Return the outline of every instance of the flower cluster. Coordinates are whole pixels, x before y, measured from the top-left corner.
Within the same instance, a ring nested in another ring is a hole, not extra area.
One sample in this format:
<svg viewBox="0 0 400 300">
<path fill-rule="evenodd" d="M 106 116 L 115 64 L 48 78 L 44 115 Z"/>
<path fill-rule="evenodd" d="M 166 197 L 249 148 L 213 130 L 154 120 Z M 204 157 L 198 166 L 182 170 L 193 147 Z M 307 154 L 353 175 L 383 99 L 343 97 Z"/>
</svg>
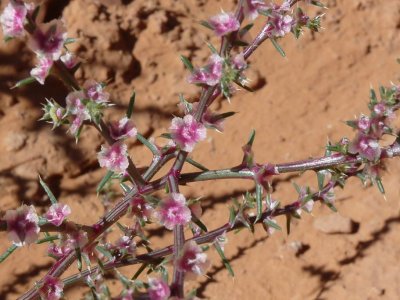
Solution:
<svg viewBox="0 0 400 300">
<path fill-rule="evenodd" d="M 47 23 L 36 22 L 36 18 L 39 8 L 32 4 L 27 4 L 20 0 L 11 0 L 5 8 L 0 17 L 0 22 L 2 26 L 3 32 L 6 39 L 16 38 L 20 38 L 24 36 L 26 30 L 30 33 L 28 39 L 28 46 L 37 56 L 38 64 L 31 70 L 30 75 L 43 85 L 55 61 L 61 60 L 67 68 L 72 68 L 77 64 L 77 60 L 73 54 L 67 50 L 65 46 L 67 42 L 67 33 L 64 22 L 59 19 L 54 19 Z"/>
<path fill-rule="evenodd" d="M 380 87 L 381 97 L 381 101 L 378 101 L 374 91 L 371 89 L 371 100 L 369 106 L 371 112 L 369 116 L 361 114 L 357 120 L 347 121 L 347 124 L 356 130 L 357 132 L 354 138 L 348 144 L 348 152 L 352 154 L 358 154 L 367 161 L 366 165 L 364 169 L 364 176 L 373 180 L 379 179 L 379 170 L 382 166 L 380 160 L 382 153 L 382 148 L 379 142 L 385 134 L 393 135 L 393 130 L 391 124 L 395 116 L 394 113 L 394 109 L 399 102 L 400 102 L 399 87 L 395 86 L 390 88 Z"/>
<path fill-rule="evenodd" d="M 188 83 L 210 86 L 219 85 L 223 93 L 228 99 L 232 93 L 232 89 L 231 82 L 234 82 L 240 86 L 243 86 L 248 82 L 243 72 L 247 68 L 247 64 L 242 53 L 240 53 L 231 58 L 223 58 L 214 52 L 209 59 L 208 64 L 204 67 L 194 69 L 188 78 Z"/>
</svg>

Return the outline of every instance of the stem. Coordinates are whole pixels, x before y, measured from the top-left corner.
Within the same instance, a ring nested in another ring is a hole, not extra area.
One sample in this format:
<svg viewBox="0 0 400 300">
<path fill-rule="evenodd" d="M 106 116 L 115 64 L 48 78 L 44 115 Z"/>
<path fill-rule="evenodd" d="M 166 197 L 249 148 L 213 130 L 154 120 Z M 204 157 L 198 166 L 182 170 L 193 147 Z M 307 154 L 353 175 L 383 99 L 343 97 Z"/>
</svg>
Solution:
<svg viewBox="0 0 400 300">
<path fill-rule="evenodd" d="M 110 270 L 116 268 L 142 263 L 150 263 L 161 259 L 174 253 L 175 246 L 169 246 L 162 249 L 153 251 L 149 253 L 130 258 L 124 258 L 114 261 L 104 263 L 104 270 Z M 231 226 L 228 222 L 220 227 L 209 232 L 201 236 L 191 238 L 185 241 L 195 241 L 198 245 L 212 242 L 219 236 L 225 233 L 241 228 L 245 226 L 242 222 L 237 221 Z M 249 217 L 249 223 L 254 224 L 261 223 L 266 217 L 277 217 L 277 216 L 289 214 L 299 209 L 298 200 L 297 200 L 287 205 L 282 208 L 278 208 L 272 211 L 268 210 L 264 212 L 259 220 L 256 220 L 256 216 Z M 69 286 L 77 282 L 84 280 L 86 277 L 99 271 L 98 266 L 89 270 L 86 270 L 78 274 L 73 275 L 63 280 L 65 286 Z M 331 181 L 326 184 L 322 190 L 313 194 L 312 197 L 313 201 L 321 201 L 320 194 L 322 192 L 327 191 L 332 187 L 336 185 L 336 182 Z"/>
</svg>

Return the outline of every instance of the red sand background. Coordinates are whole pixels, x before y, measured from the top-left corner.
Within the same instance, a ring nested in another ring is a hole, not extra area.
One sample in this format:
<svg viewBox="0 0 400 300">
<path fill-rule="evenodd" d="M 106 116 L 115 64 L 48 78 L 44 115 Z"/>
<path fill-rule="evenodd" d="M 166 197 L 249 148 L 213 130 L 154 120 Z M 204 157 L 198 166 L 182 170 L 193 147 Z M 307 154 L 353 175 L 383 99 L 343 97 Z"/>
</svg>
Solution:
<svg viewBox="0 0 400 300">
<path fill-rule="evenodd" d="M 214 107 L 220 111 L 232 110 L 240 113 L 227 121 L 224 134 L 210 133 L 206 142 L 196 148 L 192 157 L 214 169 L 236 165 L 242 157 L 241 145 L 245 143 L 251 129 L 256 129 L 255 153 L 257 161 L 278 163 L 322 155 L 327 138 L 334 140 L 353 134 L 342 122 L 367 109 L 369 87 L 398 81 L 400 68 L 396 61 L 400 54 L 400 2 L 396 0 L 329 0 L 322 33 L 314 35 L 307 33 L 298 42 L 289 36 L 281 43 L 288 56 L 282 59 L 269 43 L 263 45 L 251 60 L 252 64 L 249 74 L 257 91 L 252 94 L 240 92 L 232 99 L 232 104 L 222 101 Z M 226 252 L 236 273 L 234 280 L 230 277 L 215 254 L 210 254 L 214 265 L 198 283 L 200 299 L 397 299 L 400 292 L 400 237 L 399 194 L 400 164 L 397 158 L 390 162 L 384 181 L 387 193 L 387 202 L 375 188 L 363 188 L 358 180 L 350 180 L 345 190 L 337 190 L 337 205 L 340 215 L 360 224 L 355 233 L 327 234 L 318 229 L 313 222 L 333 213 L 318 204 L 312 216 L 306 216 L 292 228 L 292 234 L 278 233 L 269 238 L 259 226 L 254 235 L 244 230 L 239 234 L 230 234 Z M 221 8 L 228 11 L 234 7 L 232 1 L 175 1 L 171 0 L 105 1 L 50 1 L 45 16 L 48 20 L 62 15 L 68 26 L 69 36 L 80 38 L 74 49 L 86 62 L 77 77 L 82 81 L 86 78 L 111 81 L 108 88 L 116 105 L 111 114 L 114 120 L 124 113 L 132 89 L 137 91 L 135 119 L 140 132 L 148 136 L 156 136 L 165 131 L 176 108 L 179 93 L 194 97 L 197 90 L 185 82 L 186 74 L 177 54 L 189 55 L 196 65 L 201 65 L 209 54 L 203 42 L 212 36 L 196 22 L 219 12 Z M 0 47 L 0 200 L 2 212 L 25 203 L 35 205 L 42 214 L 50 204 L 38 184 L 38 172 L 46 179 L 60 201 L 68 204 L 74 209 L 71 219 L 89 224 L 96 221 L 103 213 L 103 207 L 96 197 L 95 186 L 105 173 L 98 165 L 95 154 L 102 142 L 98 134 L 86 129 L 78 146 L 63 128 L 52 131 L 50 126 L 38 121 L 45 96 L 62 102 L 67 91 L 53 79 L 48 81 L 50 90 L 37 84 L 20 90 L 9 90 L 16 81 L 27 76 L 33 64 L 32 56 L 22 43 L 12 42 Z M 0 299 L 14 299 L 45 274 L 52 262 L 44 253 L 46 246 L 33 245 L 19 250 L 0 266 Z M 227 221 L 230 199 L 251 188 L 252 184 L 236 181 L 191 184 L 185 191 L 187 195 L 204 197 L 205 219 L 211 229 Z M 289 180 L 316 185 L 315 175 L 306 173 L 301 179 L 282 175 L 276 183 L 275 197 L 284 203 L 296 196 Z M 150 155 L 133 140 L 130 145 L 130 153 L 140 167 L 148 164 Z M 85 289 L 68 290 L 67 299 L 78 299 Z M 4 251 L 10 244 L 2 232 L 0 250 Z M 171 243 L 171 235 L 157 238 L 163 245 Z M 122 271 L 132 275 L 135 269 L 131 267 Z"/>
</svg>

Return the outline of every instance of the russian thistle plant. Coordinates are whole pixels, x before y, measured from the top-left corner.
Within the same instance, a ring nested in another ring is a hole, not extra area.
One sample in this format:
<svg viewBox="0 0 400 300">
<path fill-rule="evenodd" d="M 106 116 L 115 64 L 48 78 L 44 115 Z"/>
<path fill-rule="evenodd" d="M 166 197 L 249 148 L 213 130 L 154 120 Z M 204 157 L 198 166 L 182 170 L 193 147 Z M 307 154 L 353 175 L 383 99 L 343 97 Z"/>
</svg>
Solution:
<svg viewBox="0 0 400 300">
<path fill-rule="evenodd" d="M 364 182 L 371 181 L 384 194 L 381 178 L 384 160 L 400 155 L 400 148 L 397 142 L 383 148 L 381 140 L 386 135 L 396 136 L 392 124 L 400 99 L 399 86 L 380 87 L 379 96 L 371 89 L 369 106 L 370 114 L 347 122 L 356 132 L 353 138 L 327 143 L 325 155 L 319 158 L 281 164 L 257 162 L 252 149 L 255 131 L 243 147 L 243 159 L 239 164 L 218 170 L 211 170 L 190 156 L 198 144 L 206 139 L 208 130 L 223 131 L 225 118 L 236 117 L 233 112 L 215 113 L 212 104 L 221 98 L 231 101 L 238 89 L 250 90 L 245 71 L 251 67 L 247 61 L 265 41 L 271 42 L 281 56 L 286 56 L 279 40 L 291 34 L 298 39 L 304 30 L 320 31 L 322 15 L 310 17 L 306 12 L 309 5 L 325 8 L 319 1 L 288 1 L 278 4 L 247 0 L 238 2 L 234 12 L 222 12 L 200 23 L 222 41 L 219 48 L 207 42 L 210 53 L 207 63 L 201 67 L 184 55 L 180 57 L 188 72 L 187 81 L 199 87 L 199 97 L 190 101 L 181 94 L 178 100 L 181 114 L 172 118 L 168 131 L 164 133 L 165 143 L 159 144 L 140 133 L 134 122 L 135 93 L 132 94 L 126 114 L 117 121 L 107 121 L 103 112 L 114 105 L 105 83 L 90 79 L 80 83 L 74 75 L 82 63 L 68 48 L 75 40 L 67 36 L 67 26 L 59 19 L 44 23 L 37 20 L 41 7 L 14 0 L 7 5 L 0 18 L 6 40 L 17 38 L 26 40 L 28 47 L 37 55 L 37 66 L 31 70 L 29 77 L 18 82 L 15 87 L 25 86 L 35 81 L 45 85 L 47 77 L 52 76 L 62 81 L 69 90 L 64 99 L 47 99 L 43 106 L 43 119 L 56 127 L 63 127 L 79 142 L 83 129 L 92 125 L 104 137 L 104 142 L 97 154 L 99 164 L 106 172 L 97 189 L 98 193 L 106 193 L 110 183 L 118 183 L 124 197 L 93 225 L 68 221 L 68 216 L 74 213 L 68 205 L 59 203 L 43 178 L 38 178 L 51 202 L 46 214 L 39 216 L 34 206 L 24 205 L 14 210 L 7 211 L 1 219 L 0 228 L 6 231 L 13 244 L 3 256 L 2 261 L 19 247 L 35 243 L 49 243 L 48 254 L 56 260 L 44 278 L 20 298 L 60 299 L 65 288 L 78 282 L 85 282 L 90 288 L 91 297 L 109 299 L 111 295 L 104 280 L 105 273 L 112 272 L 121 281 L 123 288 L 118 299 L 195 299 L 195 291 L 186 292 L 184 282 L 205 274 L 210 263 L 206 252 L 214 247 L 232 277 L 235 273 L 224 254 L 227 232 L 245 228 L 251 231 L 260 223 L 269 234 L 281 229 L 276 220 L 277 216 L 285 216 L 288 233 L 293 219 L 300 219 L 303 212 L 311 213 L 316 201 L 335 211 L 335 187 L 344 187 L 348 177 L 358 177 Z M 240 199 L 233 199 L 224 224 L 211 231 L 202 221 L 201 199 L 191 199 L 181 192 L 180 186 L 192 182 L 229 179 L 236 178 L 254 181 L 255 192 L 248 192 Z M 271 184 L 273 178 L 285 173 L 315 171 L 319 188 L 293 185 L 299 196 L 291 203 L 283 206 L 274 196 Z M 135 155 L 128 152 L 127 140 L 135 138 L 152 153 L 152 163 L 144 169 L 138 168 L 134 162 Z M 155 251 L 147 230 L 152 223 L 173 232 L 173 244 Z M 59 278 L 76 260 L 79 273 L 63 279 Z M 129 278 L 119 272 L 118 267 L 140 265 Z M 186 163 L 198 168 L 199 172 L 183 173 L 182 168 Z M 109 236 L 110 230 L 120 231 L 120 238 L 114 240 Z M 262 23 L 261 29 L 254 32 L 253 23 L 256 19 Z M 256 37 L 248 43 L 245 37 L 250 31 Z M 129 223 L 123 224 L 118 221 L 125 215 L 129 216 Z M 148 278 L 141 277 L 142 272 L 147 272 Z M 166 173 L 162 170 L 171 162 Z"/>
</svg>

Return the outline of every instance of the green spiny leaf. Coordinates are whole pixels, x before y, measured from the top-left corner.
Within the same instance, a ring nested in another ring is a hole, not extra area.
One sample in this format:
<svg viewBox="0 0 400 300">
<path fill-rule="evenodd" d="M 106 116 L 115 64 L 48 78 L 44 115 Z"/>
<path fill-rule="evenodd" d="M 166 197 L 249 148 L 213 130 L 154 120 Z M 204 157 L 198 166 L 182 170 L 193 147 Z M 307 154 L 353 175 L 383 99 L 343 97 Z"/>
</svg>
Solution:
<svg viewBox="0 0 400 300">
<path fill-rule="evenodd" d="M 209 171 L 209 169 L 203 166 L 203 165 L 188 157 L 187 156 L 186 160 L 188 163 L 194 166 L 203 171 Z"/>
<path fill-rule="evenodd" d="M 286 55 L 284 51 L 278 43 L 275 38 L 272 38 L 270 39 L 273 45 L 282 57 L 285 57 Z"/>
<path fill-rule="evenodd" d="M 114 173 L 113 172 L 109 170 L 102 179 L 98 186 L 97 187 L 96 191 L 97 193 L 98 196 L 99 194 L 107 183 L 109 182 Z"/>
<path fill-rule="evenodd" d="M 238 34 L 241 38 L 242 37 L 252 28 L 254 24 L 253 23 L 249 23 L 251 24 L 248 24 L 239 30 Z"/>
<path fill-rule="evenodd" d="M 251 134 L 250 135 L 249 139 L 247 143 L 247 145 L 252 146 L 255 138 L 255 134 L 256 134 L 255 130 L 252 130 Z"/>
<path fill-rule="evenodd" d="M 224 265 L 228 271 L 231 276 L 234 277 L 234 272 L 229 262 L 226 258 L 224 252 L 218 243 L 214 243 L 214 247 L 216 248 L 217 252 L 221 258 L 222 261 Z"/>
<path fill-rule="evenodd" d="M 0 255 L 0 263 L 1 263 L 11 255 L 11 254 L 19 247 L 18 246 L 14 245 L 14 244 L 10 246 L 4 253 Z"/>
<path fill-rule="evenodd" d="M 48 236 L 42 239 L 38 240 L 34 243 L 39 244 L 40 244 L 48 242 L 52 242 L 53 241 L 58 240 L 60 239 L 58 235 L 54 235 L 52 236 Z"/>
<path fill-rule="evenodd" d="M 218 50 L 211 44 L 212 43 L 206 42 L 207 45 L 210 50 L 213 54 L 218 54 Z"/>
<path fill-rule="evenodd" d="M 376 179 L 375 181 L 379 190 L 382 194 L 385 194 L 385 190 L 383 185 L 381 179 Z"/>
<path fill-rule="evenodd" d="M 12 87 L 10 88 L 12 89 L 19 88 L 27 85 L 32 83 L 36 81 L 36 79 L 35 78 L 31 76 L 31 77 L 26 78 L 19 81 Z"/>
<path fill-rule="evenodd" d="M 201 220 L 197 218 L 193 213 L 192 216 L 192 222 L 194 223 L 199 227 L 200 227 L 203 232 L 208 232 L 208 230 L 205 224 L 201 222 Z"/>
<path fill-rule="evenodd" d="M 183 63 L 187 69 L 191 72 L 193 72 L 194 68 L 192 64 L 188 58 L 182 55 L 181 54 L 180 58 Z"/>
<path fill-rule="evenodd" d="M 202 20 L 201 22 L 200 20 L 200 24 L 205 27 L 211 30 L 214 30 L 214 27 L 206 21 Z"/>
<path fill-rule="evenodd" d="M 317 172 L 318 188 L 320 190 L 322 190 L 324 186 L 324 183 L 325 177 L 324 173 L 320 172 Z"/>
<path fill-rule="evenodd" d="M 46 184 L 39 175 L 39 180 L 40 184 L 43 188 L 48 196 L 52 204 L 57 204 L 57 200 L 54 195 Z"/>
<path fill-rule="evenodd" d="M 130 98 L 130 100 L 128 106 L 127 112 L 126 114 L 127 118 L 131 118 L 132 114 L 134 110 L 135 99 L 136 97 L 136 93 L 134 90 Z"/>
<path fill-rule="evenodd" d="M 270 219 L 269 218 L 265 218 L 263 221 L 263 223 L 267 226 L 277 230 L 281 231 L 282 229 L 278 224 L 274 222 Z"/>
<path fill-rule="evenodd" d="M 138 132 L 136 138 L 144 145 L 155 155 L 159 155 L 159 150 L 143 136 L 140 134 Z"/>
</svg>

